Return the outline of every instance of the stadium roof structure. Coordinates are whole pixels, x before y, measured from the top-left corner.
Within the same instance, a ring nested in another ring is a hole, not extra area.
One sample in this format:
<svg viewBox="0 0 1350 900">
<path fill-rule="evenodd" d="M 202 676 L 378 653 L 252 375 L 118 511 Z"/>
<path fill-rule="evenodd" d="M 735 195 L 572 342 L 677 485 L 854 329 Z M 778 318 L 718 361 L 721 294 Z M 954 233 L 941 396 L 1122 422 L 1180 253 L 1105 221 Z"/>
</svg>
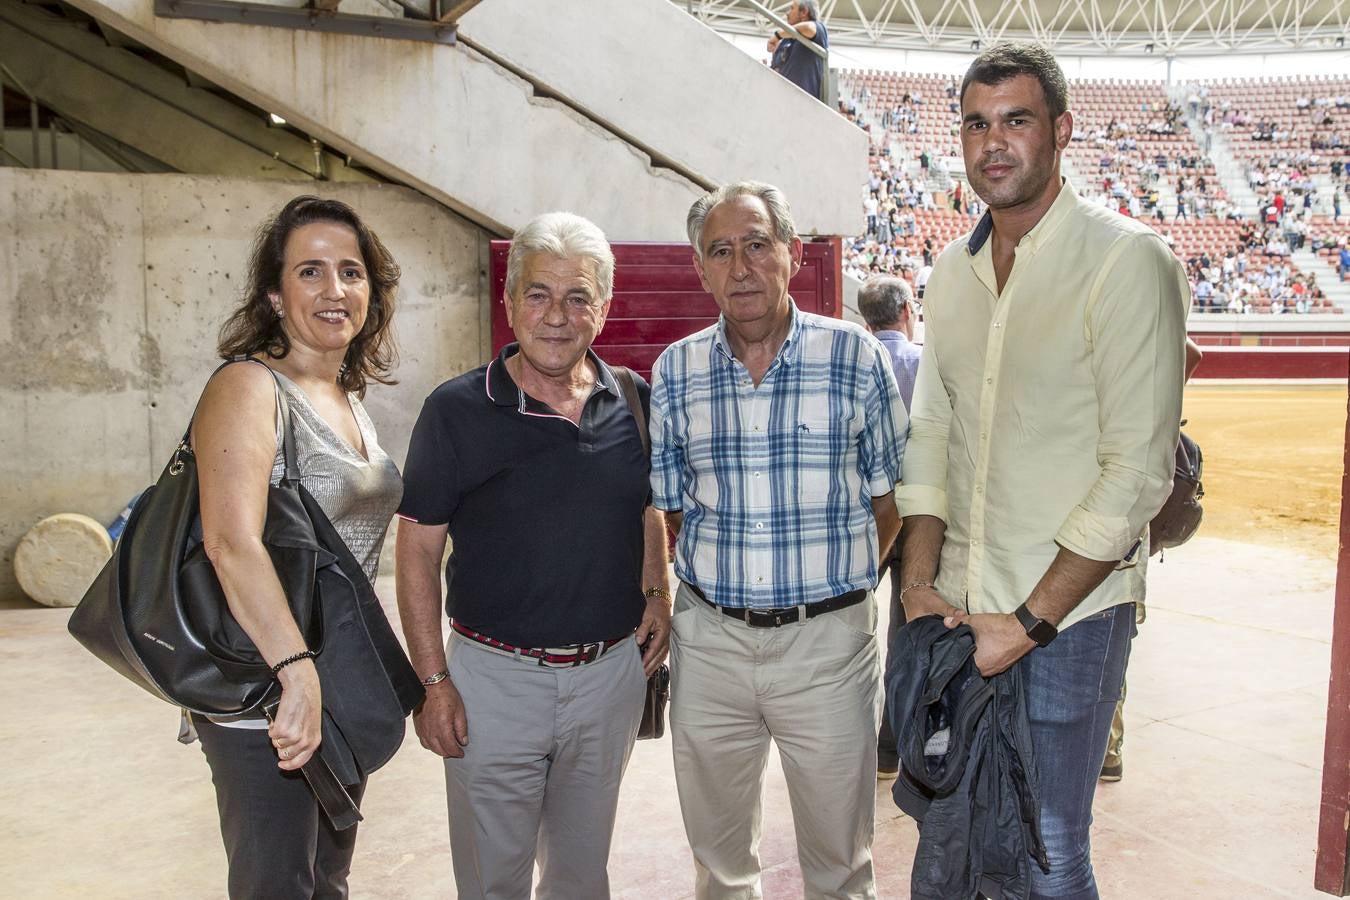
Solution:
<svg viewBox="0 0 1350 900">
<path fill-rule="evenodd" d="M 1255 52 L 1264 53 L 1344 47 L 1350 37 L 1350 3 L 1345 0 L 818 0 L 832 43 L 848 46 L 969 53 L 973 49 L 1003 40 L 1033 40 L 1061 53 L 1175 56 Z M 790 2 L 776 0 L 670 0 L 712 28 L 729 33 L 765 35 L 770 22 L 761 10 L 766 7 L 785 17 Z"/>
</svg>

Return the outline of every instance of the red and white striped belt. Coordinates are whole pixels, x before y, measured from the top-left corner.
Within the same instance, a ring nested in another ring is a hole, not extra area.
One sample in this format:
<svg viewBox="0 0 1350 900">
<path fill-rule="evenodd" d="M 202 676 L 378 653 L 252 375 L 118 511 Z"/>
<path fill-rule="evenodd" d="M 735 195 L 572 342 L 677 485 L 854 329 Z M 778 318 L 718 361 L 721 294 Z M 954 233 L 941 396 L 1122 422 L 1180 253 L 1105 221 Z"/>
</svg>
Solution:
<svg viewBox="0 0 1350 900">
<path fill-rule="evenodd" d="M 575 667 L 596 661 L 607 652 L 629 638 L 627 636 L 606 641 L 575 644 L 543 648 L 522 648 L 511 645 L 466 627 L 456 620 L 451 620 L 451 627 L 458 634 L 469 640 L 506 655 L 534 659 L 539 666 L 557 668 Z"/>
</svg>

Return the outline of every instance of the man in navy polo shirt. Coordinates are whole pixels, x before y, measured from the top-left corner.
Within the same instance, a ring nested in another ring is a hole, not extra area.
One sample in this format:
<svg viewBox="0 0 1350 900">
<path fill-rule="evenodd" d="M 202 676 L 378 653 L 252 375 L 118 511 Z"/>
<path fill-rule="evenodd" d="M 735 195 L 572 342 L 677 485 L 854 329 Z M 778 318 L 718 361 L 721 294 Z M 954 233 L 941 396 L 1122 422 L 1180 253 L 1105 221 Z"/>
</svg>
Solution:
<svg viewBox="0 0 1350 900">
<path fill-rule="evenodd" d="M 590 349 L 609 311 L 615 261 L 603 233 L 593 223 L 565 212 L 538 216 L 518 232 L 508 253 L 505 304 L 516 341 L 488 364 L 440 385 L 426 401 L 410 441 L 397 542 L 397 597 L 411 658 L 428 692 L 413 722 L 423 745 L 445 759 L 451 845 L 458 896 L 466 898 L 528 898 L 537 855 L 541 871 L 538 896 L 608 898 L 606 869 L 621 780 L 643 711 L 646 676 L 665 658 L 670 614 L 663 521 L 647 504 L 649 466 L 639 431 L 614 374 Z M 453 548 L 445 570 L 451 637 L 443 647 L 439 574 L 448 532 Z M 635 375 L 641 402 L 647 404 L 647 385 Z"/>
</svg>

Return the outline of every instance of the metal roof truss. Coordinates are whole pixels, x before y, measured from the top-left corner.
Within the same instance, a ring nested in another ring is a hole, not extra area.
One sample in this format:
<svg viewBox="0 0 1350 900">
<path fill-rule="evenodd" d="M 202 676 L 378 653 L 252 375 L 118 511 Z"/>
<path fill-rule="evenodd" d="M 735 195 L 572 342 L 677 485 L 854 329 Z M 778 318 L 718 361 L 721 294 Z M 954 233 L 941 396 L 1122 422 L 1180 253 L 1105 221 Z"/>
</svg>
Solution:
<svg viewBox="0 0 1350 900">
<path fill-rule="evenodd" d="M 822 0 L 820 9 L 834 44 L 967 53 L 1002 40 L 1032 40 L 1062 53 L 1180 56 L 1248 52 L 1252 53 L 1343 47 L 1350 34 L 1350 2 L 1343 0 L 1042 0 Z M 712 28 L 729 33 L 767 35 L 770 22 L 740 0 L 670 0 Z M 790 3 L 780 0 L 767 5 L 784 16 Z"/>
</svg>

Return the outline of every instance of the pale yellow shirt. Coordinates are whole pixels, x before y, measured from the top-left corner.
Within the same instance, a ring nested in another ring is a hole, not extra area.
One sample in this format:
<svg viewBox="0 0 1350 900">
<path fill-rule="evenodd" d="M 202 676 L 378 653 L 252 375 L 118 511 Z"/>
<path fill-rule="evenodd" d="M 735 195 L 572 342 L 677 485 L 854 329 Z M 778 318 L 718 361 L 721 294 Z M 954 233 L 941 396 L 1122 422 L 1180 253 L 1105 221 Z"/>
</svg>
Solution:
<svg viewBox="0 0 1350 900">
<path fill-rule="evenodd" d="M 911 429 L 897 501 L 902 516 L 923 514 L 941 517 L 947 525 L 936 585 L 944 599 L 972 612 L 1011 612 L 1029 596 L 1061 546 L 1084 557 L 1102 561 L 1129 558 L 1067 616 L 1061 628 L 1118 603 L 1143 599 L 1148 523 L 1170 493 L 1180 415 L 1189 288 L 1182 267 L 1158 235 L 1142 223 L 1083 201 L 1066 182 L 1046 215 L 1017 245 L 1015 261 L 1001 295 L 997 292 L 988 216 L 973 232 L 948 246 L 937 260 L 924 300 L 925 341 L 911 411 Z"/>
</svg>

